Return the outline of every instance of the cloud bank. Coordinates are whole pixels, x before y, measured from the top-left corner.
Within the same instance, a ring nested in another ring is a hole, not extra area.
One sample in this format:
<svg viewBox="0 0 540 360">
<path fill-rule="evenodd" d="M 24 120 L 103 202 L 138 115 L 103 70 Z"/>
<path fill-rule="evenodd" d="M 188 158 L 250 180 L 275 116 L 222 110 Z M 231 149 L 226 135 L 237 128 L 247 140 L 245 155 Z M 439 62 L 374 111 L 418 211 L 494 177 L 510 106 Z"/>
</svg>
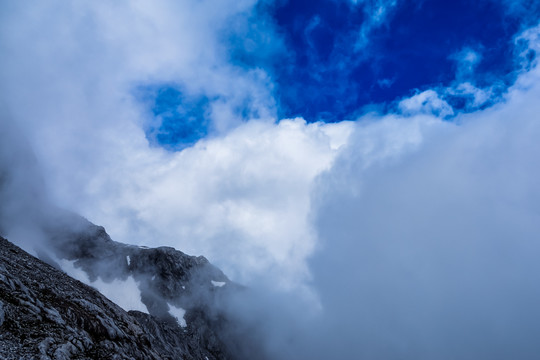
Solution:
<svg viewBox="0 0 540 360">
<path fill-rule="evenodd" d="M 540 333 L 540 313 L 533 304 L 540 299 L 537 288 L 539 269 L 537 259 L 540 249 L 538 237 L 540 215 L 537 161 L 540 151 L 536 139 L 540 132 L 535 103 L 540 89 L 536 86 L 523 91 L 519 85 L 510 91 L 507 102 L 485 111 L 461 117 L 459 125 L 421 120 L 385 119 L 355 133 L 349 150 L 341 155 L 334 167 L 319 180 L 315 196 L 317 207 L 315 221 L 322 248 L 310 261 L 315 287 L 319 292 L 329 329 L 345 328 L 326 351 L 328 356 L 336 354 L 386 359 L 438 359 L 509 358 L 532 359 L 539 350 L 534 338 Z M 366 151 L 366 142 L 372 142 L 369 148 L 386 155 L 374 160 L 370 151 Z M 526 75 L 527 81 L 538 81 L 537 71 Z M 378 135 L 370 128 L 386 126 Z"/>
<path fill-rule="evenodd" d="M 47 2 L 32 5 L 2 2 L 0 51 L 4 54 L 0 68 L 0 87 L 6 115 L 2 115 L 3 134 L 17 134 L 6 129 L 16 126 L 21 132 L 2 143 L 1 164 L 11 164 L 9 144 L 28 141 L 42 170 L 40 175 L 23 170 L 13 185 L 43 177 L 43 187 L 55 203 L 77 212 L 106 228 L 114 240 L 141 245 L 170 245 L 192 254 L 204 254 L 233 278 L 257 289 L 252 299 L 237 299 L 243 311 L 236 314 L 251 330 L 252 322 L 265 324 L 260 330 L 269 353 L 277 358 L 333 358 L 342 356 L 390 359 L 531 358 L 538 353 L 539 317 L 538 264 L 540 223 L 539 122 L 540 75 L 534 55 L 540 44 L 538 26 L 517 37 L 517 81 L 494 106 L 455 117 L 451 123 L 440 119 L 455 113 L 444 97 L 447 91 L 477 91 L 457 80 L 451 88 L 426 90 L 397 104 L 393 114 L 368 114 L 352 122 L 307 124 L 303 119 L 277 119 L 272 80 L 265 72 L 231 65 L 221 34 L 232 22 L 256 16 L 255 2 L 120 2 L 113 4 Z M 212 125 L 212 134 L 180 152 L 170 152 L 150 144 L 143 128 L 155 118 L 133 93 L 139 86 L 179 86 L 190 95 L 210 98 L 207 116 Z"/>
</svg>

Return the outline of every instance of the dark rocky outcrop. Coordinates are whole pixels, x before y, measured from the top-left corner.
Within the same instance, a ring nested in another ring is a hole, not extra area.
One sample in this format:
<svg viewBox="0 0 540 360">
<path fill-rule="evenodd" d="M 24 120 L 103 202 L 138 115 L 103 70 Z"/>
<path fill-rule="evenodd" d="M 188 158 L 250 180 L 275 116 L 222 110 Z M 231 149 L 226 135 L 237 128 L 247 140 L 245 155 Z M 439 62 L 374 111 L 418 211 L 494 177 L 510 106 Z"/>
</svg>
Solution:
<svg viewBox="0 0 540 360">
<path fill-rule="evenodd" d="M 95 276 L 102 276 L 103 271 L 111 277 L 132 275 L 141 281 L 142 296 L 149 306 L 150 314 L 134 311 L 126 312 L 94 289 L 70 277 L 61 270 L 30 255 L 5 239 L 0 237 L 0 358 L 5 359 L 230 359 L 245 357 L 232 353 L 231 349 L 245 348 L 243 340 L 229 336 L 229 327 L 234 326 L 219 306 L 220 298 L 229 291 L 237 291 L 240 287 L 230 282 L 221 272 L 202 257 L 192 257 L 170 248 L 145 249 L 113 242 L 99 226 L 93 229 L 102 236 L 84 240 L 85 245 L 92 247 L 92 251 L 85 252 L 88 248 L 79 249 L 77 264 Z M 168 304 L 184 307 L 186 324 L 183 328 L 167 311 Z M 120 264 L 119 257 L 124 257 L 125 262 L 115 270 L 102 264 L 103 257 Z M 73 259 L 75 249 L 64 245 L 65 256 Z M 226 285 L 220 287 L 214 285 L 211 281 L 220 281 Z M 84 241 L 71 236 L 69 242 Z M 131 256 L 128 265 L 125 256 Z"/>
<path fill-rule="evenodd" d="M 213 342 L 208 338 L 200 337 L 199 329 L 188 326 L 185 328 L 144 313 L 132 311 L 126 312 L 94 289 L 72 278 L 55 268 L 30 255 L 5 239 L 0 237 L 0 358 L 5 359 L 218 359 L 227 358 L 218 339 Z"/>
<path fill-rule="evenodd" d="M 99 278 L 107 282 L 117 279 L 124 280 L 130 275 L 138 282 L 142 300 L 151 315 L 167 320 L 168 315 L 168 304 L 188 310 L 212 307 L 223 293 L 239 287 L 227 278 L 220 269 L 214 266 L 203 256 L 190 256 L 170 247 L 147 248 L 119 243 L 112 240 L 103 227 L 95 225 L 78 215 L 63 213 L 58 221 L 50 222 L 45 231 L 47 239 L 39 252 L 42 259 L 55 266 L 54 258 L 74 261 L 75 266 L 85 271 L 91 282 Z"/>
</svg>

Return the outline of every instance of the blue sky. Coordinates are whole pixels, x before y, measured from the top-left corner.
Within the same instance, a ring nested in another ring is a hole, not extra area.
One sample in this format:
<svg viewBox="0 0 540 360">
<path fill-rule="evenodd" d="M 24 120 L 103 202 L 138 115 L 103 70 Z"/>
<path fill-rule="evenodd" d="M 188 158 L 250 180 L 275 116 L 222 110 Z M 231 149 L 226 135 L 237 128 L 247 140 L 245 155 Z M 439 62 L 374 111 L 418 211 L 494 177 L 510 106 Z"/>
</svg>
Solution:
<svg viewBox="0 0 540 360">
<path fill-rule="evenodd" d="M 282 1 L 262 2 L 257 5 L 255 13 L 240 34 L 234 26 L 225 29 L 223 43 L 232 63 L 242 69 L 263 69 L 273 81 L 273 95 L 277 104 L 277 118 L 303 117 L 307 121 L 338 122 L 344 120 L 353 120 L 374 109 L 390 111 L 398 100 L 430 88 L 446 88 L 457 82 L 469 82 L 479 88 L 488 88 L 492 91 L 488 100 L 471 106 L 470 93 L 446 93 L 444 99 L 454 108 L 454 113 L 489 107 L 516 78 L 516 69 L 514 36 L 525 28 L 532 26 L 540 13 L 540 5 L 534 0 L 511 9 L 508 3 L 490 0 L 474 1 L 348 1 L 338 0 Z M 183 96 L 181 86 L 151 86 L 149 106 L 157 119 L 147 126 L 147 135 L 151 142 L 173 150 L 192 145 L 197 140 L 213 132 L 212 125 L 208 118 L 208 99 L 203 95 L 189 97 Z M 236 109 L 238 116 L 248 120 L 250 115 L 249 100 Z"/>
</svg>

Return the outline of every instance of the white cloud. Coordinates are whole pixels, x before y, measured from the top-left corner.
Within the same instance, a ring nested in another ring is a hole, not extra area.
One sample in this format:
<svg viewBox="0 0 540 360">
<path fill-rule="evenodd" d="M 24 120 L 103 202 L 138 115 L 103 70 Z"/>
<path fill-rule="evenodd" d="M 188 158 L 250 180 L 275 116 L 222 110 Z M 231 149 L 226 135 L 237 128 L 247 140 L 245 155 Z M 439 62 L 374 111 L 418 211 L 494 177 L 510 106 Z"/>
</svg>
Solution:
<svg viewBox="0 0 540 360">
<path fill-rule="evenodd" d="M 419 114 L 432 114 L 436 116 L 444 117 L 453 115 L 454 113 L 452 108 L 436 91 L 429 89 L 404 99 L 399 102 L 398 107 L 401 113 L 408 115 Z"/>
<path fill-rule="evenodd" d="M 414 116 L 407 119 L 387 116 L 366 127 L 357 127 L 346 150 L 337 157 L 331 170 L 322 176 L 314 193 L 314 221 L 321 244 L 320 249 L 310 262 L 315 287 L 320 295 L 324 312 L 321 319 L 325 325 L 320 333 L 321 345 L 312 350 L 320 359 L 339 354 L 344 357 L 433 359 L 472 358 L 533 358 L 540 348 L 535 339 L 540 333 L 538 303 L 540 294 L 536 289 L 540 271 L 538 263 L 540 222 L 540 171 L 538 166 L 540 126 L 538 119 L 540 91 L 540 70 L 536 68 L 521 76 L 502 102 L 489 109 L 457 117 L 455 123 L 445 123 L 433 118 Z M 376 151 L 366 151 L 366 138 L 374 144 L 367 147 Z M 384 131 L 372 132 L 377 127 L 384 127 Z M 332 336 L 337 328 L 340 336 Z"/>
<path fill-rule="evenodd" d="M 368 45 L 371 32 L 375 29 L 382 26 L 388 19 L 391 16 L 392 12 L 398 4 L 398 0 L 378 0 L 374 1 L 356 0 L 352 0 L 351 2 L 356 5 L 363 6 L 366 17 L 363 22 L 359 30 L 355 45 L 355 50 L 363 50 Z"/>
<path fill-rule="evenodd" d="M 538 62 L 538 57 L 537 55 L 540 50 L 540 23 L 537 26 L 529 28 L 524 31 L 518 36 L 514 40 L 516 47 L 518 51 L 518 59 L 524 71 L 526 71 L 533 67 L 537 66 Z"/>
<path fill-rule="evenodd" d="M 220 38 L 220 31 L 232 17 L 249 16 L 253 2 L 198 2 L 194 1 L 118 2 L 114 4 L 99 4 L 90 1 L 70 4 L 55 2 L 13 5 L 4 12 L 2 52 L 9 55 L 4 58 L 2 76 L 6 99 L 18 114 L 20 119 L 40 128 L 40 136 L 47 136 L 54 144 L 59 135 L 81 137 L 81 133 L 87 135 L 125 128 L 127 135 L 140 137 L 130 126 L 134 122 L 138 125 L 145 122 L 144 114 L 132 104 L 130 93 L 137 85 L 158 84 L 162 82 L 181 84 L 187 92 L 219 99 L 211 103 L 213 124 L 217 130 L 226 130 L 238 124 L 240 119 L 232 117 L 222 117 L 221 113 L 230 112 L 248 99 L 261 118 L 267 118 L 273 114 L 274 106 L 265 74 L 257 70 L 250 71 L 237 68 L 227 62 L 229 55 Z M 40 105 L 27 106 L 28 101 Z"/>
<path fill-rule="evenodd" d="M 308 125 L 301 119 L 281 121 L 278 125 L 253 121 L 239 127 L 225 136 L 200 142 L 192 148 L 173 154 L 166 153 L 148 160 L 147 148 L 131 154 L 114 166 L 117 177 L 105 169 L 93 174 L 89 192 L 82 195 L 85 200 L 79 207 L 97 223 L 104 224 L 114 238 L 146 245 L 164 244 L 174 246 L 189 253 L 204 254 L 228 269 L 229 274 L 239 276 L 245 280 L 247 275 L 261 274 L 272 268 L 283 276 L 295 277 L 305 272 L 302 260 L 311 252 L 313 238 L 306 220 L 310 205 L 309 196 L 313 179 L 322 171 L 328 169 L 340 143 L 332 143 L 350 131 L 352 124 L 347 123 L 331 125 L 315 124 Z M 81 200 L 80 193 L 73 201 Z"/>
<path fill-rule="evenodd" d="M 445 93 L 450 95 L 462 96 L 466 98 L 470 96 L 471 100 L 468 105 L 470 109 L 477 109 L 481 106 L 485 104 L 494 97 L 494 89 L 489 87 L 487 88 L 479 88 L 473 84 L 467 81 L 465 81 L 454 85 L 445 89 Z"/>
<path fill-rule="evenodd" d="M 457 67 L 456 77 L 459 79 L 462 79 L 472 75 L 475 69 L 478 64 L 482 59 L 482 55 L 478 51 L 473 49 L 469 47 L 465 47 L 460 51 L 450 56 L 450 59 L 456 61 Z"/>
<path fill-rule="evenodd" d="M 306 124 L 302 119 L 284 120 L 275 125 L 272 85 L 262 70 L 245 70 L 229 64 L 227 50 L 222 43 L 221 30 L 238 17 L 252 16 L 253 2 L 160 1 L 156 2 L 76 3 L 55 2 L 13 5 L 3 13 L 1 49 L 5 56 L 0 70 L 4 97 L 16 121 L 26 132 L 44 170 L 48 186 L 56 202 L 80 213 L 106 228 L 115 240 L 148 245 L 170 245 L 192 254 L 204 254 L 221 266 L 234 278 L 245 281 L 272 270 L 283 283 L 297 282 L 308 275 L 303 260 L 311 251 L 314 240 L 307 220 L 311 184 L 314 177 L 329 166 L 339 146 L 345 142 L 352 124 Z M 217 133 L 192 148 L 173 154 L 148 145 L 142 129 L 149 115 L 146 109 L 130 95 L 138 85 L 162 83 L 180 83 L 188 92 L 212 97 L 210 116 Z M 235 114 L 235 109 L 248 98 L 259 116 L 244 124 Z"/>
<path fill-rule="evenodd" d="M 263 326 L 257 328 L 268 341 L 268 351 L 278 359 L 312 358 L 317 359 L 339 358 L 438 359 L 514 358 L 533 359 L 540 350 L 537 339 L 540 334 L 540 312 L 537 307 L 540 297 L 536 284 L 540 281 L 540 267 L 538 263 L 540 222 L 540 171 L 536 165 L 540 152 L 540 124 L 537 120 L 540 91 L 540 69 L 523 73 L 501 102 L 486 110 L 457 115 L 454 122 L 446 122 L 430 114 L 367 115 L 357 122 L 347 144 L 336 157 L 331 168 L 316 179 L 311 198 L 311 221 L 318 239 L 316 252 L 308 261 L 312 276 L 311 288 L 318 295 L 320 302 L 311 302 L 295 294 L 272 297 L 270 303 L 281 310 L 268 314 L 243 306 L 243 317 Z M 250 305 L 269 306 L 263 299 Z"/>
</svg>

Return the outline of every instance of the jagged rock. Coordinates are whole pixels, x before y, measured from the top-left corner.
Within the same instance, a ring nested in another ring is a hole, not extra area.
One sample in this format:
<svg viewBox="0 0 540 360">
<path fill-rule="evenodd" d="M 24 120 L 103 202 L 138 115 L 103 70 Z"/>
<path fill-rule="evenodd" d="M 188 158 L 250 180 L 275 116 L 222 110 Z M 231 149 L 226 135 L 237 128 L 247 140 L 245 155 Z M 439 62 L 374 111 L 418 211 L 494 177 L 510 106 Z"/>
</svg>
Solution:
<svg viewBox="0 0 540 360">
<path fill-rule="evenodd" d="M 222 359 L 228 358 L 221 342 L 214 332 L 210 331 L 215 337 L 200 337 L 197 329 L 189 326 L 185 328 L 141 312 L 126 312 L 94 289 L 70 277 L 61 271 L 32 256 L 3 238 L 0 238 L 0 358 L 5 359 Z M 205 320 L 197 326 L 209 323 Z"/>
<path fill-rule="evenodd" d="M 205 332 L 211 338 L 219 338 L 211 329 L 218 327 L 223 316 L 216 305 L 220 303 L 220 299 L 228 292 L 242 288 L 229 280 L 221 271 L 202 256 L 190 256 L 171 247 L 148 248 L 119 243 L 112 240 L 103 227 L 94 225 L 82 217 L 72 214 L 68 216 L 64 214 L 61 221 L 52 222 L 48 229 L 49 235 L 47 245 L 39 254 L 49 254 L 43 257 L 43 261 L 54 257 L 73 261 L 75 266 L 85 271 L 91 281 L 101 278 L 105 282 L 116 280 L 125 280 L 131 276 L 136 282 L 140 291 L 141 300 L 150 314 L 163 321 L 173 323 L 177 322 L 170 314 L 170 306 L 185 309 L 187 318 L 194 318 L 193 313 L 207 324 Z M 56 266 L 54 260 L 51 265 Z"/>
</svg>

